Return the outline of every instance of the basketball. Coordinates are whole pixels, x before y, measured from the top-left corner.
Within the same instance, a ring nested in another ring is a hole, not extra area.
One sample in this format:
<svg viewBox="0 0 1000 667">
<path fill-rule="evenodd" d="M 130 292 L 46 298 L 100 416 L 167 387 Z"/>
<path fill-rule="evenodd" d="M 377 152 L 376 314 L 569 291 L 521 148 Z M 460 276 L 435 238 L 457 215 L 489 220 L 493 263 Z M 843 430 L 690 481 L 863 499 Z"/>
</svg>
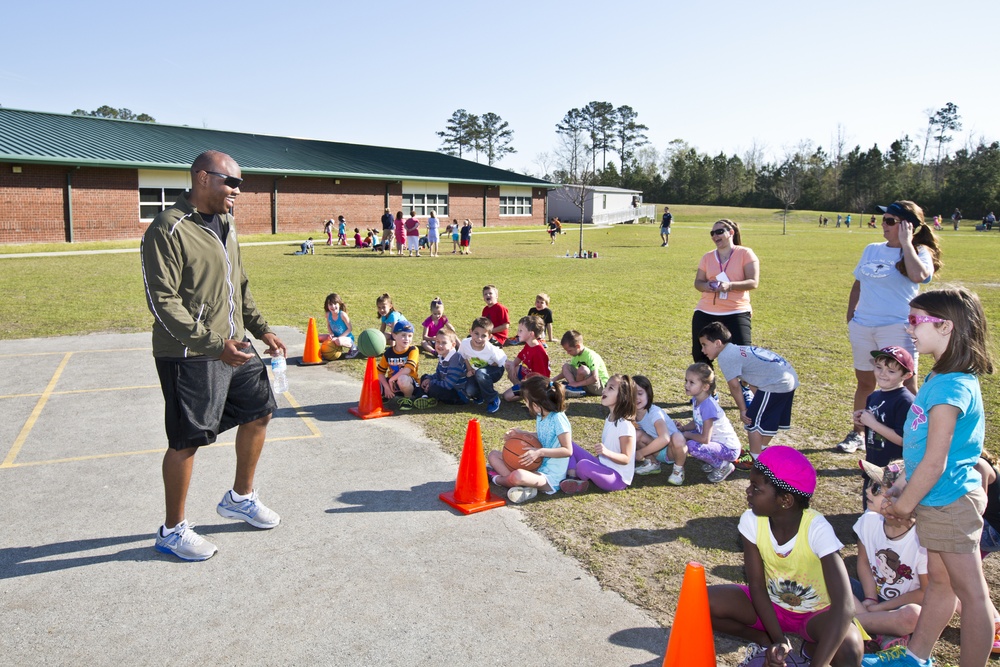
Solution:
<svg viewBox="0 0 1000 667">
<path fill-rule="evenodd" d="M 371 328 L 363 331 L 357 339 L 357 346 L 360 355 L 364 357 L 376 357 L 380 355 L 385 351 L 386 345 L 386 340 L 384 335 L 379 329 Z"/>
<path fill-rule="evenodd" d="M 327 341 L 323 342 L 320 348 L 320 355 L 323 360 L 328 362 L 338 360 L 344 352 L 344 348 L 328 339 Z"/>
<path fill-rule="evenodd" d="M 519 461 L 520 456 L 528 449 L 540 448 L 541 444 L 534 435 L 519 434 L 515 434 L 505 440 L 502 455 L 504 463 L 511 469 L 522 469 L 533 471 L 538 469 L 542 463 L 542 459 L 538 459 L 531 465 L 526 467 L 521 465 Z"/>
</svg>

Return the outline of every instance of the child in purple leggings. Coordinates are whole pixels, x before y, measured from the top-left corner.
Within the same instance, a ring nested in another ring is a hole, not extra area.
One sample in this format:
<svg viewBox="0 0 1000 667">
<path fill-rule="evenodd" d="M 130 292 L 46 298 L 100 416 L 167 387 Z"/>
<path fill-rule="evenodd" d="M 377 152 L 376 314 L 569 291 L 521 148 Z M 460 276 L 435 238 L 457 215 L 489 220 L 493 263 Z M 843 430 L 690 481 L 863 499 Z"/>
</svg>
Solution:
<svg viewBox="0 0 1000 667">
<path fill-rule="evenodd" d="M 683 447 L 671 442 L 668 452 L 674 462 L 673 470 L 667 482 L 673 485 L 681 485 L 684 481 L 684 463 L 688 454 L 704 462 L 704 468 L 710 482 L 719 483 L 728 477 L 735 469 L 733 462 L 740 456 L 741 445 L 737 435 L 727 417 L 713 396 L 716 391 L 716 380 L 712 367 L 705 363 L 695 363 L 686 370 L 685 391 L 692 399 L 692 420 L 686 424 L 676 423 L 685 440 Z"/>
<path fill-rule="evenodd" d="M 569 477 L 561 482 L 560 489 L 568 494 L 586 491 L 591 481 L 599 488 L 605 491 L 623 490 L 630 485 L 634 475 L 636 432 L 633 423 L 636 413 L 636 386 L 628 375 L 614 375 L 605 383 L 600 402 L 611 410 L 605 422 L 602 434 L 602 442 L 595 447 L 596 457 L 574 443 L 568 467 L 571 476 L 575 473 L 575 479 Z"/>
</svg>

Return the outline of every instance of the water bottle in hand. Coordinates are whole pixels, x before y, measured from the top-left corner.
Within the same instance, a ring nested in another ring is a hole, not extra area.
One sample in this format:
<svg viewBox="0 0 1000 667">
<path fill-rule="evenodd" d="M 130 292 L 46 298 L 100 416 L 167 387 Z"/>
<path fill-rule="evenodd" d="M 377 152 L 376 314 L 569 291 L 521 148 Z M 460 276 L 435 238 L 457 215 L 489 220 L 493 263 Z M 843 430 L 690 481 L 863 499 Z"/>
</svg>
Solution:
<svg viewBox="0 0 1000 667">
<path fill-rule="evenodd" d="M 288 389 L 288 382 L 286 372 L 286 360 L 281 351 L 279 351 L 271 358 L 271 366 L 273 378 L 272 383 L 273 390 L 276 394 L 285 393 Z"/>
</svg>

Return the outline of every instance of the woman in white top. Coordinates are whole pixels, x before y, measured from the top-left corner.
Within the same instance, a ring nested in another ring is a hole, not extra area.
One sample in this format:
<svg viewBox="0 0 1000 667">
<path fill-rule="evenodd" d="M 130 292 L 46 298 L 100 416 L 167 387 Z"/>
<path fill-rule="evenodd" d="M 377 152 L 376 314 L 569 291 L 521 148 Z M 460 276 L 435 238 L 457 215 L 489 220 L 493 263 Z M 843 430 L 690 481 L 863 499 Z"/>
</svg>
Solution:
<svg viewBox="0 0 1000 667">
<path fill-rule="evenodd" d="M 883 212 L 882 229 L 885 242 L 867 245 L 854 271 L 855 280 L 850 293 L 846 316 L 857 383 L 854 398 L 854 411 L 865 410 L 867 397 L 876 389 L 872 351 L 894 346 L 906 349 L 916 362 L 917 356 L 912 340 L 906 330 L 910 302 L 918 293 L 920 283 L 928 283 L 941 266 L 938 240 L 932 229 L 925 224 L 923 210 L 912 201 L 905 200 L 877 208 Z M 859 432 L 856 427 L 836 446 L 839 451 L 852 453 L 863 445 L 863 426 Z M 903 385 L 916 394 L 916 372 Z"/>
</svg>

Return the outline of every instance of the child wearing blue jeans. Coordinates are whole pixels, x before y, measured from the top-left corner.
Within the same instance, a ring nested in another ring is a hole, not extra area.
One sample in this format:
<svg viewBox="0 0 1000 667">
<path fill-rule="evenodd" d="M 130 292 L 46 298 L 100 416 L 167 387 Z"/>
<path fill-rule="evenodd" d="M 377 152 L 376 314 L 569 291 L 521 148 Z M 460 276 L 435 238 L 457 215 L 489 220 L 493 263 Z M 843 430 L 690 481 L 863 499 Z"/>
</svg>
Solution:
<svg viewBox="0 0 1000 667">
<path fill-rule="evenodd" d="M 493 325 L 488 317 L 479 317 L 474 320 L 468 337 L 459 344 L 459 352 L 466 363 L 467 379 L 465 392 L 468 397 L 478 403 L 486 403 L 488 412 L 492 414 L 500 410 L 501 398 L 494 386 L 503 376 L 507 358 L 505 353 L 498 347 L 490 342 Z"/>
</svg>

